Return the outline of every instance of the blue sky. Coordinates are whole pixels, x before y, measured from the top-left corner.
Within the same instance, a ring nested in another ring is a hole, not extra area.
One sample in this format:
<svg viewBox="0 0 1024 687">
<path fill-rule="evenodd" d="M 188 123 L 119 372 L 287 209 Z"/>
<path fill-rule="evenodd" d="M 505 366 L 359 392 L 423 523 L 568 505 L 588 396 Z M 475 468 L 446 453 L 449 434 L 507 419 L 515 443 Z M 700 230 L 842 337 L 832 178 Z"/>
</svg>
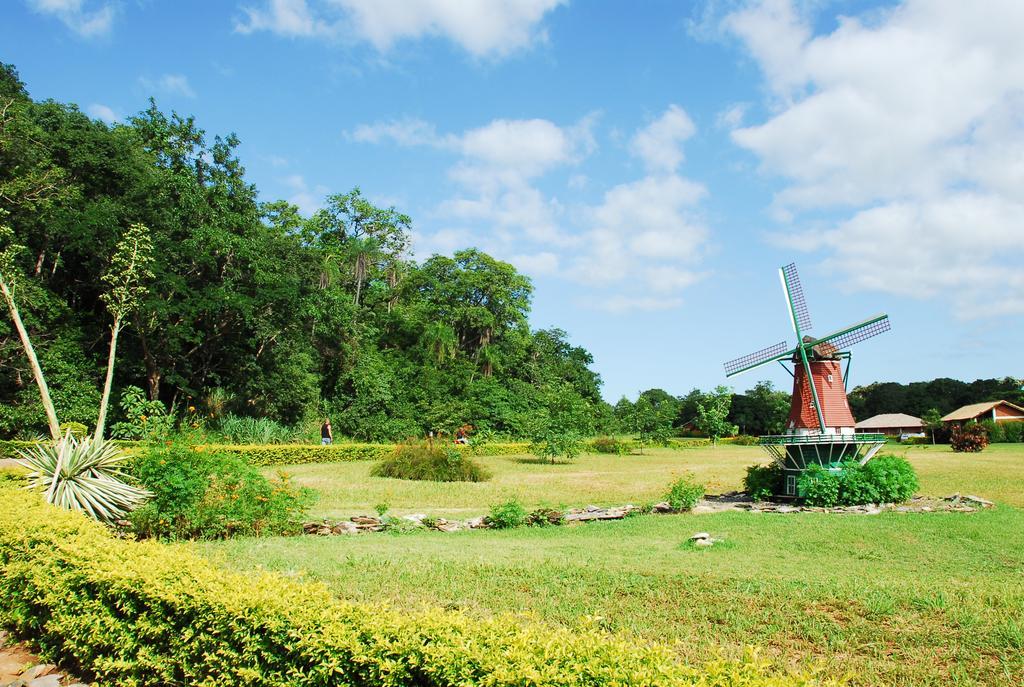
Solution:
<svg viewBox="0 0 1024 687">
<path fill-rule="evenodd" d="M 248 175 L 266 200 L 285 198 L 311 213 L 326 195 L 360 186 L 371 199 L 411 214 L 417 259 L 474 245 L 515 264 L 535 281 L 533 327 L 559 326 L 593 353 L 609 400 L 657 386 L 675 393 L 727 383 L 742 391 L 764 377 L 787 389 L 789 376 L 776 367 L 726 381 L 721 362 L 792 336 L 775 269 L 798 263 L 817 335 L 885 310 L 891 315 L 893 331 L 855 347 L 851 383 L 1024 375 L 1024 47 L 1024 3 L 1014 0 L 977 5 L 959 0 L 695 2 L 544 0 L 246 0 L 217 2 L 137 0 L 9 0 L 0 7 L 0 60 L 16 64 L 33 97 L 74 102 L 94 117 L 116 122 L 144 108 L 150 95 L 165 109 L 194 115 L 209 135 L 237 132 Z"/>
</svg>

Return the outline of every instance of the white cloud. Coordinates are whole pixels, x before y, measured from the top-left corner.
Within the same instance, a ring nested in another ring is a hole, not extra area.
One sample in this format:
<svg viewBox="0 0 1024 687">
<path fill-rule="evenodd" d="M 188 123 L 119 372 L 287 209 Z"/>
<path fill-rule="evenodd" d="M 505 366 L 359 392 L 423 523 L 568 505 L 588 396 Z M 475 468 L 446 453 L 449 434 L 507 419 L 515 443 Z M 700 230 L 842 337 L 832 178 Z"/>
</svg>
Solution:
<svg viewBox="0 0 1024 687">
<path fill-rule="evenodd" d="M 815 36 L 789 2 L 769 0 L 728 16 L 724 25 L 743 40 L 763 70 L 777 113 L 762 123 L 733 130 L 733 141 L 760 157 L 763 172 L 782 175 L 789 183 L 774 199 L 777 215 L 799 219 L 819 209 L 842 214 L 812 245 L 829 251 L 826 265 L 838 271 L 852 288 L 875 289 L 924 298 L 947 298 L 962 314 L 1024 312 L 1016 266 L 1024 259 L 1024 81 L 1024 4 L 1014 0 L 990 1 L 983 9 L 955 0 L 911 0 L 868 19 L 845 17 L 832 33 Z"/>
<path fill-rule="evenodd" d="M 380 50 L 387 50 L 398 40 L 432 35 L 447 37 L 475 56 L 505 55 L 544 39 L 544 33 L 537 30 L 537 25 L 549 11 L 562 4 L 563 0 L 334 0 L 348 11 L 356 31 Z"/>
<path fill-rule="evenodd" d="M 455 145 L 456 140 L 450 137 L 439 137 L 434 125 L 417 118 L 406 118 L 397 120 L 360 125 L 350 132 L 346 132 L 346 137 L 353 141 L 375 144 L 390 141 L 403 146 L 417 146 L 421 145 L 442 147 Z"/>
<path fill-rule="evenodd" d="M 86 111 L 88 115 L 96 119 L 99 119 L 109 124 L 115 123 L 121 120 L 121 117 L 109 106 L 97 103 L 94 103 L 87 106 Z"/>
<path fill-rule="evenodd" d="M 390 142 L 403 146 L 425 146 L 449 151 L 459 157 L 447 173 L 449 177 L 460 190 L 438 206 L 438 215 L 448 221 L 490 227 L 504 242 L 509 250 L 522 238 L 548 245 L 566 245 L 571 239 L 559 229 L 557 218 L 563 210 L 557 199 L 547 197 L 534 186 L 536 180 L 556 168 L 576 164 L 594 149 L 593 127 L 596 115 L 588 115 L 575 124 L 563 127 L 544 119 L 496 119 L 485 125 L 457 134 L 439 134 L 434 125 L 419 119 L 407 118 L 362 125 L 345 134 L 350 140 L 375 144 Z M 501 245 L 492 248 L 501 253 Z"/>
<path fill-rule="evenodd" d="M 622 314 L 640 311 L 652 312 L 678 308 L 682 303 L 682 299 L 677 297 L 667 298 L 640 296 L 615 295 L 609 298 L 587 303 L 588 306 L 616 314 Z"/>
<path fill-rule="evenodd" d="M 567 181 L 567 186 L 571 189 L 580 191 L 586 189 L 589 183 L 589 178 L 584 174 L 572 174 Z"/>
<path fill-rule="evenodd" d="M 706 192 L 703 186 L 675 175 L 661 177 L 646 177 L 634 182 L 619 185 L 606 192 L 602 203 L 590 212 L 593 228 L 582 242 L 586 249 L 577 256 L 570 276 L 583 283 L 607 285 L 638 282 L 663 293 L 679 290 L 693 283 L 699 276 L 680 266 L 696 264 L 705 253 L 709 232 L 697 216 L 695 208 Z"/>
<path fill-rule="evenodd" d="M 632 141 L 632 152 L 643 161 L 648 170 L 654 172 L 670 173 L 675 171 L 684 159 L 682 144 L 695 133 L 696 127 L 686 112 L 680 107 L 674 104 L 669 106 L 665 113 L 646 127 L 637 132 Z"/>
<path fill-rule="evenodd" d="M 99 3 L 97 9 L 89 10 L 83 9 L 83 0 L 28 0 L 28 4 L 36 11 L 44 14 L 48 14 L 57 18 L 70 29 L 84 38 L 92 38 L 106 35 L 111 32 L 115 12 L 114 3 Z"/>
<path fill-rule="evenodd" d="M 424 258 L 434 254 L 452 254 L 457 250 L 471 246 L 477 245 L 471 233 L 466 229 L 444 228 L 433 233 L 413 232 L 413 253 L 420 258 Z"/>
<path fill-rule="evenodd" d="M 387 51 L 399 41 L 435 37 L 445 37 L 476 57 L 503 57 L 547 39 L 541 25 L 545 15 L 566 0 L 325 0 L 309 3 L 305 0 L 266 0 L 261 6 L 243 8 L 244 19 L 235 23 L 235 30 L 241 33 L 267 31 L 290 37 L 353 37 L 368 42 L 381 52 Z"/>
<path fill-rule="evenodd" d="M 697 208 L 707 192 L 703 186 L 674 173 L 683 158 L 681 142 L 694 134 L 695 127 L 682 108 L 674 105 L 633 136 L 634 147 L 654 173 L 607 190 L 598 206 L 566 209 L 556 197 L 540 191 L 545 175 L 577 166 L 596 149 L 594 113 L 567 127 L 542 119 L 498 119 L 458 134 L 439 134 L 434 126 L 419 119 L 402 119 L 361 126 L 346 134 L 351 140 L 439 148 L 458 157 L 447 173 L 459 190 L 439 205 L 434 216 L 451 226 L 432 234 L 416 236 L 417 255 L 475 245 L 535 276 L 553 274 L 612 293 L 602 293 L 599 306 L 616 311 L 676 307 L 680 292 L 704 276 L 695 269 L 706 251 L 709 233 Z M 588 181 L 582 174 L 571 174 L 569 188 L 582 188 Z M 582 218 L 582 230 L 567 226 L 567 218 Z"/>
<path fill-rule="evenodd" d="M 558 271 L 560 264 L 558 256 L 552 252 L 547 251 L 531 254 L 517 254 L 509 256 L 505 259 L 519 270 L 533 276 L 554 274 Z"/>
<path fill-rule="evenodd" d="M 726 129 L 733 129 L 737 128 L 742 124 L 747 111 L 749 107 L 749 103 L 734 103 L 723 110 L 716 116 L 716 124 L 720 127 Z"/>
<path fill-rule="evenodd" d="M 318 185 L 311 188 L 302 175 L 292 174 L 279 180 L 292 191 L 286 201 L 298 207 L 301 213 L 307 217 L 323 207 L 323 200 L 330 190 L 326 186 Z"/>
<path fill-rule="evenodd" d="M 337 30 L 325 21 L 315 18 L 305 0 L 268 0 L 263 8 L 245 7 L 241 9 L 247 18 L 243 21 L 236 21 L 235 30 L 240 33 L 248 34 L 258 31 L 268 31 L 289 37 L 329 36 Z"/>
<path fill-rule="evenodd" d="M 191 86 L 186 76 L 179 74 L 165 74 L 154 80 L 146 77 L 141 77 L 139 81 L 144 88 L 152 92 L 158 92 L 167 95 L 193 98 L 197 95 Z"/>
</svg>

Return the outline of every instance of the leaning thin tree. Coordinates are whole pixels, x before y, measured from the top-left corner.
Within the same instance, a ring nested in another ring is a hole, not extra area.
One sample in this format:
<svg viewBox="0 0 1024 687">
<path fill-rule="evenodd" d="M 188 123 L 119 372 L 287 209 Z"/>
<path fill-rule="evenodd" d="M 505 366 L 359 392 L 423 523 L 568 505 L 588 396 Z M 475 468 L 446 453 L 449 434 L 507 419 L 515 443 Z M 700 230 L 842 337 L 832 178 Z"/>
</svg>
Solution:
<svg viewBox="0 0 1024 687">
<path fill-rule="evenodd" d="M 97 442 L 102 441 L 106 416 L 112 385 L 118 336 L 129 315 L 137 309 L 147 292 L 146 283 L 154 277 L 151 269 L 153 248 L 149 230 L 145 225 L 137 223 L 129 226 L 117 245 L 108 270 L 101 278 L 111 289 L 100 296 L 113 318 L 107 368 L 94 437 Z"/>
<path fill-rule="evenodd" d="M 18 254 L 25 248 L 15 242 L 13 229 L 6 225 L 0 225 L 0 290 L 25 351 L 34 378 L 39 389 L 42 404 L 46 414 L 50 432 L 54 441 L 60 441 L 62 437 L 59 423 L 43 372 L 25 326 L 20 316 L 15 297 L 15 292 L 18 273 L 16 264 Z"/>
</svg>

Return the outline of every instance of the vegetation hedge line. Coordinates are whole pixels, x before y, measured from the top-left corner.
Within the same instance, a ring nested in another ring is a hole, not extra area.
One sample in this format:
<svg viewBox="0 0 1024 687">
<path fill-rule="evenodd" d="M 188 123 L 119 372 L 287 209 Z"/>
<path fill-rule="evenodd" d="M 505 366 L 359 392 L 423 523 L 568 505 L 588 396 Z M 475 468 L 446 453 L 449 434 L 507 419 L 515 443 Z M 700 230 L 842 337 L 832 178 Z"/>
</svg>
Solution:
<svg viewBox="0 0 1024 687">
<path fill-rule="evenodd" d="M 340 443 L 325 446 L 313 444 L 277 444 L 257 445 L 203 444 L 203 450 L 233 453 L 240 455 L 249 463 L 256 466 L 323 463 L 369 460 L 381 460 L 391 455 L 397 446 L 393 444 Z M 458 450 L 468 452 L 478 456 L 519 455 L 530 453 L 530 443 L 489 443 L 478 446 L 456 446 Z M 17 449 L 25 449 L 34 445 L 35 441 L 0 441 L 0 458 L 18 458 Z M 117 443 L 130 451 L 140 446 L 140 442 L 118 441 Z"/>
<path fill-rule="evenodd" d="M 239 573 L 220 569 L 186 548 L 118 539 L 84 516 L 45 505 L 37 494 L 0 484 L 0 624 L 37 641 L 48 659 L 61 659 L 68 668 L 112 687 L 144 687 L 169 684 L 263 686 L 275 687 L 337 684 L 365 686 L 474 685 L 486 686 L 711 685 L 722 687 L 758 687 L 819 684 L 810 675 L 771 675 L 768 665 L 752 654 L 737 662 L 718 660 L 699 668 L 682 665 L 667 645 L 643 646 L 587 628 L 572 631 L 535 624 L 513 615 L 478 618 L 447 610 L 398 611 L 382 605 L 358 605 L 336 598 L 326 586 L 267 573 Z"/>
<path fill-rule="evenodd" d="M 309 445 L 210 445 L 211 450 L 237 453 L 243 456 L 250 464 L 260 466 L 341 462 L 366 460 L 371 461 L 382 460 L 391 456 L 397 447 L 393 444 L 355 444 Z M 529 454 L 529 443 L 495 443 L 478 446 L 458 446 L 457 449 L 478 456 Z"/>
</svg>

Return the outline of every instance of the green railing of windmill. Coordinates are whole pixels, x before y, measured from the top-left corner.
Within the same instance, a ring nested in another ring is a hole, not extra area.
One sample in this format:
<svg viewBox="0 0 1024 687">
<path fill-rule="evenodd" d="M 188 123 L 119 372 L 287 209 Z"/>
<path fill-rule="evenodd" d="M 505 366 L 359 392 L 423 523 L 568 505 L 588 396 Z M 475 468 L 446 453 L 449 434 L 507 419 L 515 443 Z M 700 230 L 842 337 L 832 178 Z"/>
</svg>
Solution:
<svg viewBox="0 0 1024 687">
<path fill-rule="evenodd" d="M 759 445 L 797 445 L 831 443 L 877 443 L 886 441 L 886 435 L 879 433 L 833 434 L 812 433 L 812 434 L 766 435 L 759 437 Z"/>
</svg>

